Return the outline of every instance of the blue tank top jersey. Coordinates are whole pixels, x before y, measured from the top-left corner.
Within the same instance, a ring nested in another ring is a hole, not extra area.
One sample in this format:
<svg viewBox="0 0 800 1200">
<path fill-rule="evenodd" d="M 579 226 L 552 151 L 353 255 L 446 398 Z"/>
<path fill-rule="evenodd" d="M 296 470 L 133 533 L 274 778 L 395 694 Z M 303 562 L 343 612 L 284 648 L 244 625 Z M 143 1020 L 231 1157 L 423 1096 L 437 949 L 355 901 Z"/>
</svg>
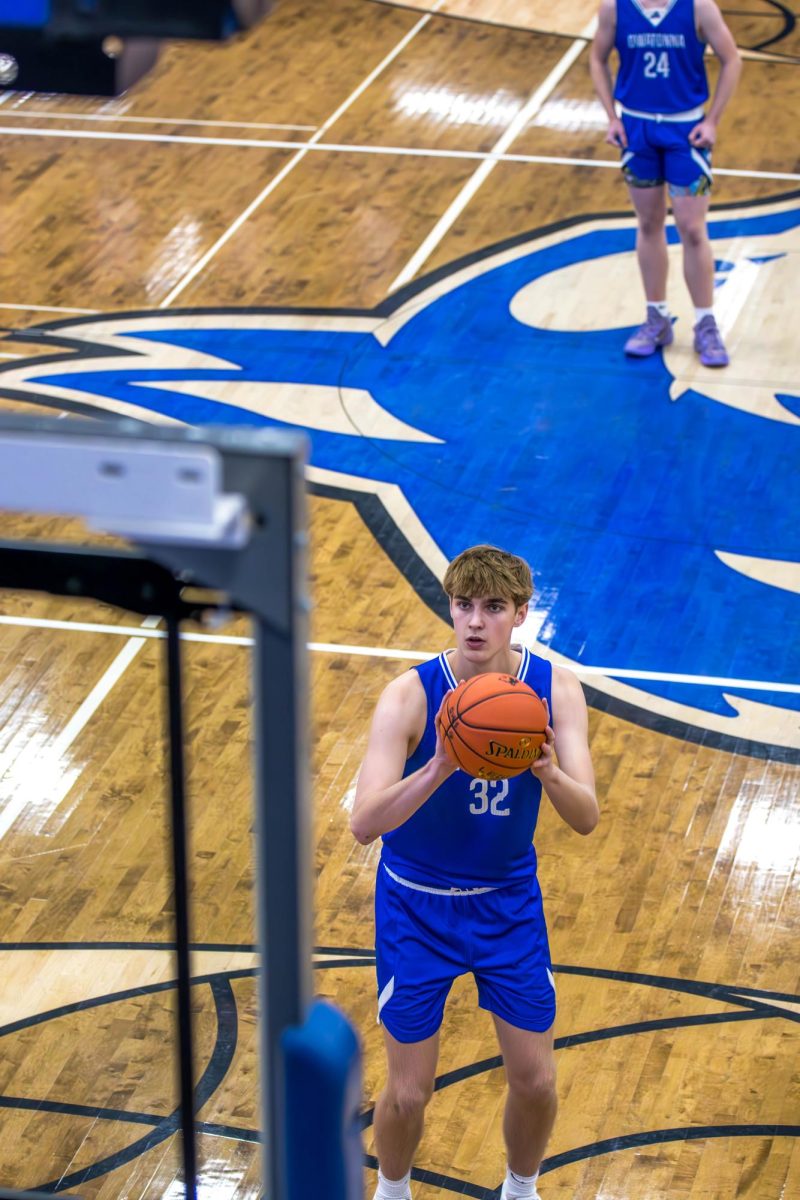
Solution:
<svg viewBox="0 0 800 1200">
<path fill-rule="evenodd" d="M 401 878 L 432 887 L 494 887 L 532 877 L 537 869 L 533 840 L 542 792 L 541 782 L 528 770 L 513 778 L 492 782 L 476 779 L 459 770 L 453 773 L 403 825 L 383 836 L 382 861 Z M 435 719 L 445 693 L 458 685 L 445 653 L 416 667 L 427 697 L 427 720 L 420 744 L 405 764 L 404 778 L 422 767 L 434 754 L 436 742 Z M 524 647 L 517 677 L 531 686 L 541 698 L 547 699 L 553 721 L 551 690 L 552 668 L 550 661 L 534 656 Z"/>
<path fill-rule="evenodd" d="M 703 57 L 705 45 L 697 36 L 693 0 L 664 0 L 664 6 L 646 12 L 636 0 L 617 0 L 615 44 L 620 62 L 614 96 L 625 108 L 653 114 L 669 114 L 692 111 L 708 100 L 709 92 Z"/>
</svg>

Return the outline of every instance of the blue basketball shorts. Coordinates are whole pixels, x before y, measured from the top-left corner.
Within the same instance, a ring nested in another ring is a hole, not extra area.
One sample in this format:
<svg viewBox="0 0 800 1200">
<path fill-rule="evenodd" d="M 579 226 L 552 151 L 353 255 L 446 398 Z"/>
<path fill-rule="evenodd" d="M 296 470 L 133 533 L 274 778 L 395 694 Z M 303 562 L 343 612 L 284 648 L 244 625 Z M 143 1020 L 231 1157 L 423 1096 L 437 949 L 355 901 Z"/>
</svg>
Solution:
<svg viewBox="0 0 800 1200">
<path fill-rule="evenodd" d="M 536 877 L 479 893 L 435 892 L 397 882 L 381 862 L 376 883 L 376 958 L 378 997 L 378 1019 L 395 1039 L 406 1044 L 421 1041 L 435 1034 L 441 1025 L 447 996 L 456 977 L 471 972 L 476 981 L 480 1006 L 516 1027 L 541 1033 L 551 1028 L 555 1018 L 555 990 L 540 887 Z"/>
<path fill-rule="evenodd" d="M 633 188 L 647 188 L 667 184 L 670 195 L 704 195 L 710 191 L 712 183 L 711 151 L 692 146 L 688 139 L 689 133 L 699 122 L 698 118 L 687 121 L 671 121 L 633 116 L 623 112 L 622 117 L 629 146 L 622 151 L 621 168 L 626 182 Z"/>
</svg>

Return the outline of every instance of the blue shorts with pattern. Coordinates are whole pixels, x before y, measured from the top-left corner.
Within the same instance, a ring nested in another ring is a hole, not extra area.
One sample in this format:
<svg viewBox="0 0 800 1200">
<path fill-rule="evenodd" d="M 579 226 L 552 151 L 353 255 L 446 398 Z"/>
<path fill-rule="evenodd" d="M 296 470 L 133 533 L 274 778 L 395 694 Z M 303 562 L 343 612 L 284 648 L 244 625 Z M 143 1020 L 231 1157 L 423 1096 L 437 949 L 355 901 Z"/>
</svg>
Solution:
<svg viewBox="0 0 800 1200">
<path fill-rule="evenodd" d="M 381 862 L 376 883 L 376 956 L 378 995 L 378 1019 L 395 1039 L 406 1044 L 421 1041 L 435 1034 L 441 1025 L 446 999 L 456 977 L 471 972 L 476 981 L 480 1006 L 520 1029 L 545 1032 L 555 1020 L 555 990 L 540 887 L 536 877 L 478 893 L 421 891 L 396 881 Z"/>
<path fill-rule="evenodd" d="M 667 184 L 671 195 L 702 195 L 711 190 L 712 178 L 710 151 L 692 146 L 688 139 L 691 130 L 699 123 L 697 118 L 687 121 L 671 121 L 650 117 L 645 118 L 623 113 L 622 118 L 628 143 L 622 153 L 621 166 L 626 181 L 631 187 L 647 188 Z"/>
</svg>

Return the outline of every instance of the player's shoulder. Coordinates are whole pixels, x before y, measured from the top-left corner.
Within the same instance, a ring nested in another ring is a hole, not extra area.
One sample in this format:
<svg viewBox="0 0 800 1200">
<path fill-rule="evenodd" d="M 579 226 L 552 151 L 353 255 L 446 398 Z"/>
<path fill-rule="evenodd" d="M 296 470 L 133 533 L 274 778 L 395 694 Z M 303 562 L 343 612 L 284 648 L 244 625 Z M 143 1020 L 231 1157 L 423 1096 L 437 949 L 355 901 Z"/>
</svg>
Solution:
<svg viewBox="0 0 800 1200">
<path fill-rule="evenodd" d="M 570 669 L 554 664 L 552 670 L 552 682 L 551 686 L 554 709 L 559 710 L 564 704 L 571 705 L 585 706 L 585 699 L 582 686 L 577 676 Z"/>
<path fill-rule="evenodd" d="M 721 9 L 716 0 L 694 0 L 694 13 L 695 21 L 698 27 L 702 27 L 704 22 L 708 23 L 709 20 L 713 22 L 724 22 Z"/>
<path fill-rule="evenodd" d="M 599 24 L 606 27 L 615 24 L 617 15 L 617 0 L 600 0 L 598 8 L 598 20 Z"/>
<path fill-rule="evenodd" d="M 418 671 L 412 668 L 403 672 L 388 683 L 381 694 L 379 703 L 382 708 L 394 712 L 397 716 L 406 715 L 416 716 L 421 711 L 425 710 L 427 701 L 423 684 Z"/>
</svg>

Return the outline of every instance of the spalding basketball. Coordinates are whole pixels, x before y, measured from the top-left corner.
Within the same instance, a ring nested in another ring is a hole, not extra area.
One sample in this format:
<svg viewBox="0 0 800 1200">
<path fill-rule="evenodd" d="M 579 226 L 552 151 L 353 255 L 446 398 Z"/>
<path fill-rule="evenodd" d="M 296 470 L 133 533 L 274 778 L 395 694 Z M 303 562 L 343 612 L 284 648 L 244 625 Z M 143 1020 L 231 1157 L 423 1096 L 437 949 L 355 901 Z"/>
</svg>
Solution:
<svg viewBox="0 0 800 1200">
<path fill-rule="evenodd" d="M 455 765 L 472 776 L 489 780 L 511 777 L 520 774 L 539 758 L 542 746 L 546 739 L 547 710 L 535 691 L 528 685 L 512 676 L 499 673 L 483 673 L 463 682 L 447 697 L 442 715 L 443 743 L 448 756 Z"/>
</svg>

